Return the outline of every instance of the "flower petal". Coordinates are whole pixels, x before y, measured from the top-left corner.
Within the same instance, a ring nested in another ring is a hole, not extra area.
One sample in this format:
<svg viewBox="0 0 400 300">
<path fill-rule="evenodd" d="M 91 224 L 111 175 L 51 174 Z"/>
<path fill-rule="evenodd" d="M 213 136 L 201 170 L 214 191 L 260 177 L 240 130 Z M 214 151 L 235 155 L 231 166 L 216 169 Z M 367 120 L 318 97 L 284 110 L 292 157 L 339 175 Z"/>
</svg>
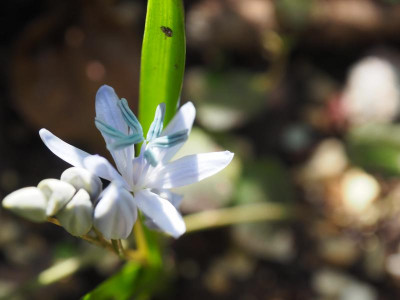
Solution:
<svg viewBox="0 0 400 300">
<path fill-rule="evenodd" d="M 149 141 L 160 136 L 161 133 L 163 128 L 163 123 L 165 115 L 165 111 L 166 107 L 165 103 L 160 103 L 157 107 L 154 119 L 148 131 L 146 140 L 147 139 Z"/>
<path fill-rule="evenodd" d="M 170 191 L 171 190 L 166 189 L 162 189 L 158 190 L 159 189 L 154 189 L 150 191 L 158 195 L 162 198 L 167 200 L 177 209 L 178 209 L 183 199 L 183 195 L 178 194 Z"/>
<path fill-rule="evenodd" d="M 182 217 L 173 205 L 169 201 L 164 199 L 153 193 L 148 190 L 141 190 L 135 193 L 134 200 L 139 209 L 157 225 L 160 229 L 176 238 L 177 238 L 181 235 L 186 231 L 186 227 Z"/>
<path fill-rule="evenodd" d="M 106 179 L 110 181 L 116 181 L 126 189 L 131 189 L 127 183 L 124 179 L 118 172 L 111 164 L 108 160 L 101 156 L 97 155 L 91 155 L 84 159 L 83 164 L 85 169 L 92 173 L 93 173 L 102 178 Z"/>
<path fill-rule="evenodd" d="M 195 118 L 196 112 L 196 110 L 192 102 L 188 102 L 182 106 L 178 111 L 174 117 L 169 123 L 168 125 L 163 131 L 161 135 L 163 136 L 172 134 L 179 131 L 186 130 L 190 133 Z"/>
<path fill-rule="evenodd" d="M 45 129 L 41 129 L 39 132 L 40 136 L 47 147 L 56 155 L 65 161 L 76 167 L 84 168 L 98 176 L 105 179 L 110 181 L 117 180 L 121 182 L 125 182 L 121 176 L 109 162 L 104 158 L 98 155 L 92 155 L 69 144 L 63 141 L 54 135 L 49 131 Z"/>
<path fill-rule="evenodd" d="M 118 105 L 119 98 L 112 87 L 104 85 L 98 89 L 96 96 L 96 118 L 109 126 L 122 133 L 128 136 L 129 132 L 128 126 L 124 120 L 122 112 Z M 118 169 L 124 177 L 131 177 L 131 175 L 128 171 L 128 164 L 134 156 L 134 146 L 132 145 L 122 149 L 110 151 L 113 157 Z M 116 140 L 108 135 L 101 132 L 106 143 L 109 145 L 113 144 Z"/>
<path fill-rule="evenodd" d="M 178 132 L 182 131 L 187 130 L 189 136 L 196 114 L 196 110 L 192 102 L 188 102 L 182 106 L 168 125 L 161 134 L 161 136 L 171 135 Z M 155 148 L 154 150 L 157 160 L 164 163 L 169 161 L 178 151 L 181 148 L 185 141 L 172 147 L 164 149 L 162 148 Z"/>
<path fill-rule="evenodd" d="M 96 108 L 96 118 L 97 118 L 110 126 L 124 134 L 128 134 L 128 127 L 123 118 L 122 113 L 118 105 L 119 98 L 112 87 L 106 85 L 102 85 L 99 89 L 96 95 L 96 100 L 95 104 Z M 108 137 L 103 137 L 107 140 Z"/>
<path fill-rule="evenodd" d="M 105 190 L 94 211 L 94 227 L 98 229 L 107 239 L 126 239 L 130 234 L 133 228 L 133 226 L 137 218 L 137 209 L 134 203 L 132 194 L 123 188 L 119 187 L 118 184 L 112 183 Z"/>
<path fill-rule="evenodd" d="M 234 155 L 234 154 L 228 151 L 222 151 L 220 152 L 216 152 L 186 156 L 165 165 L 160 166 L 154 169 L 147 177 L 147 186 L 153 188 L 169 188 L 178 187 L 194 183 L 200 181 L 217 173 L 226 167 L 231 161 Z"/>
<path fill-rule="evenodd" d="M 39 132 L 40 137 L 44 143 L 54 154 L 68 163 L 76 167 L 83 167 L 83 161 L 86 157 L 90 156 L 90 154 L 71 145 L 65 142 L 51 133 L 51 132 L 46 129 L 41 129 Z"/>
</svg>

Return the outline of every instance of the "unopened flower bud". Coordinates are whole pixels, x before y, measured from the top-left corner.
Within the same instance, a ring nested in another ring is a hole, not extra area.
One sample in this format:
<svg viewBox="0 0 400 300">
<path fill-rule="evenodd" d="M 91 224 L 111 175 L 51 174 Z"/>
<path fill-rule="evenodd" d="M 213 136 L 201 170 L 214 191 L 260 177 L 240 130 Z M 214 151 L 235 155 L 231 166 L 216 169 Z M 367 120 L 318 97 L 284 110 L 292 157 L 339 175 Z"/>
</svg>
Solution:
<svg viewBox="0 0 400 300">
<path fill-rule="evenodd" d="M 70 184 L 66 182 L 55 179 L 43 179 L 38 185 L 38 187 L 42 192 L 45 196 L 48 202 L 46 212 L 47 216 L 53 216 L 63 207 L 71 200 L 76 191 L 76 189 Z"/>
<path fill-rule="evenodd" d="M 93 206 L 88 193 L 85 189 L 80 189 L 66 206 L 60 210 L 56 216 L 59 221 L 64 228 L 71 234 L 75 236 L 81 236 L 89 232 L 92 226 L 93 218 Z"/>
<path fill-rule="evenodd" d="M 126 239 L 129 235 L 137 218 L 137 211 L 132 194 L 127 191 L 126 189 L 119 187 L 117 183 L 111 182 L 109 186 L 105 190 L 95 208 L 94 215 L 94 227 L 100 231 L 106 239 Z"/>
<path fill-rule="evenodd" d="M 74 186 L 77 190 L 81 189 L 85 189 L 89 194 L 92 201 L 96 200 L 100 194 L 102 190 L 102 183 L 99 177 L 98 177 L 85 169 L 77 167 L 71 167 L 63 172 L 61 176 L 61 180 L 69 183 Z"/>
<path fill-rule="evenodd" d="M 13 192 L 5 197 L 2 203 L 3 207 L 10 210 L 16 214 L 35 222 L 44 222 L 47 218 L 46 212 L 47 204 L 47 200 L 45 196 L 39 188 L 35 187 L 26 187 Z"/>
</svg>

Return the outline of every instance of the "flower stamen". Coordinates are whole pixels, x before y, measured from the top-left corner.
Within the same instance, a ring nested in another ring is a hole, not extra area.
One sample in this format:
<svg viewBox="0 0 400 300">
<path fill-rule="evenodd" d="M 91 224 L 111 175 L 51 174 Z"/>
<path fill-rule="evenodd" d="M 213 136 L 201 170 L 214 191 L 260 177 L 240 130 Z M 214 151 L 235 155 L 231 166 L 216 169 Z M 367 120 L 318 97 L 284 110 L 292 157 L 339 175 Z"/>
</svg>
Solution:
<svg viewBox="0 0 400 300">
<path fill-rule="evenodd" d="M 128 104 L 126 100 L 122 98 L 117 104 L 122 114 L 124 120 L 130 129 L 132 134 L 125 134 L 109 125 L 97 118 L 95 118 L 95 124 L 98 130 L 102 132 L 103 134 L 112 138 L 116 141 L 112 143 L 107 143 L 107 149 L 110 151 L 119 150 L 127 147 L 131 145 L 139 143 L 144 141 L 143 132 L 142 128 L 139 122 L 134 114 L 129 108 Z"/>
</svg>

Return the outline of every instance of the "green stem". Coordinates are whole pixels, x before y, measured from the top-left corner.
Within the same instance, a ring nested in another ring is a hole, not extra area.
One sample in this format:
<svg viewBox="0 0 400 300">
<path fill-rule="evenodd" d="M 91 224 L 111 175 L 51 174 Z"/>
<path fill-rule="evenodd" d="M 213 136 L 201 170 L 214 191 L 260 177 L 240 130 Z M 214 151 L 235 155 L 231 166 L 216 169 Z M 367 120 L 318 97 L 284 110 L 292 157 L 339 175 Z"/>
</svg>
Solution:
<svg viewBox="0 0 400 300">
<path fill-rule="evenodd" d="M 126 259 L 125 258 L 123 254 L 120 250 L 118 243 L 118 240 L 112 239 L 111 242 L 113 248 L 115 253 L 122 259 Z"/>
<path fill-rule="evenodd" d="M 97 235 L 97 239 L 87 235 L 80 236 L 78 237 L 86 241 L 99 247 L 105 248 L 106 249 L 114 253 L 116 253 L 114 250 L 113 246 L 105 240 L 102 236 L 100 232 L 98 232 L 94 227 L 93 229 Z M 49 222 L 62 227 L 62 226 L 56 218 L 49 217 L 47 220 Z"/>
<path fill-rule="evenodd" d="M 235 224 L 244 223 L 266 221 L 274 221 L 286 219 L 290 216 L 289 211 L 287 207 L 283 205 L 270 203 L 255 203 L 253 204 L 243 205 L 232 207 L 213 210 L 209 210 L 185 216 L 184 218 L 187 230 L 187 233 Z"/>
<path fill-rule="evenodd" d="M 148 263 L 149 257 L 149 250 L 146 238 L 144 234 L 142 220 L 140 216 L 139 215 L 133 229 L 136 242 L 137 251 L 137 255 L 142 258 L 144 262 Z"/>
</svg>

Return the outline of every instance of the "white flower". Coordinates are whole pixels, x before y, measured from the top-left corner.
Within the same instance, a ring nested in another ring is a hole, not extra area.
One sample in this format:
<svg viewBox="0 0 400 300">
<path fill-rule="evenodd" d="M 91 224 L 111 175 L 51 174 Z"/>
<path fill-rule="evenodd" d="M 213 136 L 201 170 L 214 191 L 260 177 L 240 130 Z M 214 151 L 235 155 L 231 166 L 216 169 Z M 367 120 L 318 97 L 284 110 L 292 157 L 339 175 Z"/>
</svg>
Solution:
<svg viewBox="0 0 400 300">
<path fill-rule="evenodd" d="M 168 125 L 162 132 L 163 106 L 158 107 L 155 120 L 142 147 L 140 156 L 135 158 L 134 144 L 143 141 L 141 127 L 127 105 L 126 99 L 119 100 L 113 89 L 107 86 L 102 86 L 96 96 L 96 125 L 100 130 L 115 161 L 117 170 L 103 157 L 89 154 L 61 140 L 45 129 L 40 129 L 40 136 L 48 148 L 60 158 L 74 166 L 84 168 L 102 178 L 111 181 L 110 185 L 102 192 L 94 212 L 94 226 L 103 233 L 106 238 L 114 239 L 127 238 L 131 232 L 137 217 L 137 208 L 158 227 L 163 231 L 177 238 L 185 232 L 186 228 L 182 217 L 174 205 L 179 202 L 180 196 L 172 193 L 169 189 L 194 183 L 213 175 L 225 168 L 233 158 L 233 153 L 226 151 L 191 155 L 169 162 L 187 139 L 182 135 L 190 132 L 195 116 L 195 108 L 191 102 L 184 104 Z"/>
</svg>

